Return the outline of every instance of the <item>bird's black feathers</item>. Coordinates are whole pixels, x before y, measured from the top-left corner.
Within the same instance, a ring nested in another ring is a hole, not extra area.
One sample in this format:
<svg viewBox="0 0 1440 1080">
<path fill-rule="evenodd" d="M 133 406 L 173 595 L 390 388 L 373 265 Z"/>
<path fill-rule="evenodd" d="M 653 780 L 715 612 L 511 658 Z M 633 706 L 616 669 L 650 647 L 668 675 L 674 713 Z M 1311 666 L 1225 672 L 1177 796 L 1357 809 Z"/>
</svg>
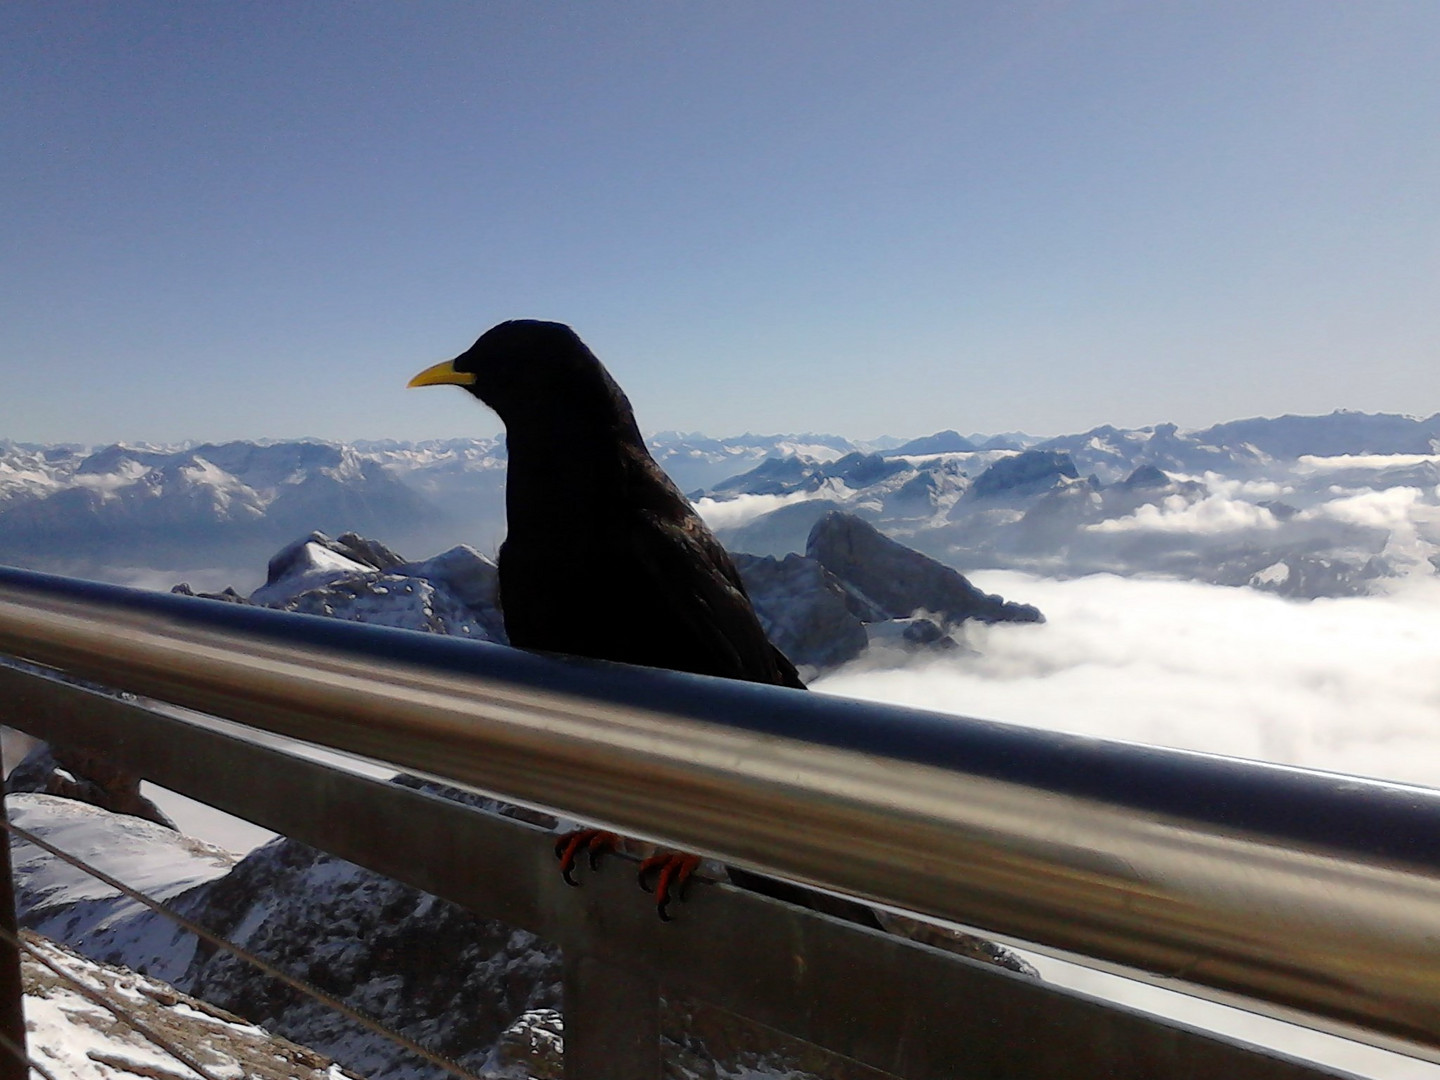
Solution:
<svg viewBox="0 0 1440 1080">
<path fill-rule="evenodd" d="M 569 327 L 556 323 L 512 320 L 492 328 L 451 364 L 455 371 L 475 376 L 465 388 L 496 411 L 505 424 L 509 457 L 506 494 L 508 533 L 499 555 L 500 602 L 511 643 L 518 647 L 794 687 L 804 687 L 793 664 L 767 640 L 731 558 L 645 448 L 628 399 L 591 351 Z"/>
</svg>

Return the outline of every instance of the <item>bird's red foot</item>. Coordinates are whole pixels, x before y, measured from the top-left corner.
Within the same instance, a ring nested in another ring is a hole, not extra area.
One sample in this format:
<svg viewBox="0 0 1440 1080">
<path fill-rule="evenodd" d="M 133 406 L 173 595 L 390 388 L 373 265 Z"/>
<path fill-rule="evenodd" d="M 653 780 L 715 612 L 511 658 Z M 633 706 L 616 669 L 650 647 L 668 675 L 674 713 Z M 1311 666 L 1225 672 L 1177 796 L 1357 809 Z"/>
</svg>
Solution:
<svg viewBox="0 0 1440 1080">
<path fill-rule="evenodd" d="M 567 884 L 578 887 L 579 883 L 571 875 L 578 854 L 583 847 L 586 852 L 591 870 L 598 870 L 600 856 L 617 848 L 621 839 L 616 833 L 595 829 L 578 829 L 563 834 L 557 839 L 554 850 L 561 863 L 561 874 Z"/>
<path fill-rule="evenodd" d="M 671 897 L 683 901 L 686 886 L 691 875 L 701 862 L 701 856 L 676 852 L 658 853 L 647 858 L 641 864 L 638 877 L 640 887 L 647 892 L 653 892 L 656 897 L 657 913 L 662 921 L 671 921 L 672 917 L 667 910 Z M 651 870 L 659 870 L 653 890 L 647 882 Z"/>
</svg>

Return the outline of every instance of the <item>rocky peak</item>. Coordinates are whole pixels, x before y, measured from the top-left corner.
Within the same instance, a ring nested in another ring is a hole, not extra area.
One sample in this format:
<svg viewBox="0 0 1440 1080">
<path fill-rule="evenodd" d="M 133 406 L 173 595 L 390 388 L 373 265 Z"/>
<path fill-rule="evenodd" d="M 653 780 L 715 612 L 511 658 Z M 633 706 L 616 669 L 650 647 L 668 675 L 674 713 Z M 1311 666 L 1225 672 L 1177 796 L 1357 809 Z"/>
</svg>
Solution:
<svg viewBox="0 0 1440 1080">
<path fill-rule="evenodd" d="M 824 469 L 824 474 L 842 479 L 852 487 L 869 486 L 898 473 L 907 471 L 909 467 L 904 461 L 890 460 L 879 454 L 867 454 L 856 452 L 841 457 Z"/>
<path fill-rule="evenodd" d="M 829 668 L 853 659 L 868 646 L 866 623 L 886 616 L 857 596 L 815 560 L 792 553 L 782 559 L 738 553 L 733 556 L 768 638 L 794 662 L 808 668 Z"/>
<path fill-rule="evenodd" d="M 874 526 L 851 514 L 831 512 L 814 525 L 807 542 L 807 555 L 869 600 L 891 618 L 908 618 L 920 610 L 941 616 L 952 625 L 971 618 L 986 622 L 1042 622 L 1043 617 L 1036 607 L 1006 601 L 976 588 L 961 573 L 880 533 Z"/>
<path fill-rule="evenodd" d="M 912 440 L 886 452 L 886 456 L 916 456 L 947 453 L 970 452 L 979 449 L 973 441 L 952 430 L 947 430 Z M 986 448 L 1010 449 L 1009 444 L 993 448 L 987 443 Z"/>
<path fill-rule="evenodd" d="M 6 794 L 24 792 L 47 794 L 91 804 L 114 813 L 129 814 L 175 831 L 176 824 L 148 798 L 141 793 L 142 776 L 124 770 L 102 755 L 88 748 L 40 743 L 10 773 L 3 786 Z"/>
<path fill-rule="evenodd" d="M 1060 486 L 1067 480 L 1079 480 L 1079 474 L 1074 462 L 1069 454 L 1058 450 L 1028 450 L 996 462 L 977 477 L 968 494 L 975 498 L 992 498 L 1006 496 L 1028 496 Z"/>
<path fill-rule="evenodd" d="M 1160 469 L 1153 465 L 1146 464 L 1138 467 L 1120 483 L 1120 487 L 1127 489 L 1152 488 L 1161 488 L 1170 485 L 1170 477 Z"/>
</svg>

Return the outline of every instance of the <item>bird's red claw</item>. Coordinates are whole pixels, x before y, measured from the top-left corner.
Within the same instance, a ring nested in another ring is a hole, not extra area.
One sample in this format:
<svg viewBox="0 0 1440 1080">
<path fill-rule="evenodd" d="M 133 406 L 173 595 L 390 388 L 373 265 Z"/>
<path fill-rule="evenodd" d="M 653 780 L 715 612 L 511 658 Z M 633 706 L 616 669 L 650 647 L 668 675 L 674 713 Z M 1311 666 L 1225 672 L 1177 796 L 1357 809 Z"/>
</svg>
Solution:
<svg viewBox="0 0 1440 1080">
<path fill-rule="evenodd" d="M 598 870 L 600 856 L 607 852 L 614 851 L 619 845 L 620 839 L 616 833 L 595 829 L 579 829 L 562 834 L 557 840 L 554 848 L 556 856 L 560 861 L 562 878 L 570 885 L 578 887 L 579 883 L 572 876 L 576 858 L 582 847 L 586 852 L 591 870 Z"/>
<path fill-rule="evenodd" d="M 667 910 L 671 897 L 683 901 L 686 886 L 690 877 L 701 861 L 698 855 L 672 852 L 668 853 L 658 853 L 647 858 L 641 864 L 638 877 L 641 888 L 656 895 L 657 913 L 662 921 L 671 921 L 672 917 Z M 651 870 L 659 870 L 653 890 L 647 882 Z"/>
</svg>

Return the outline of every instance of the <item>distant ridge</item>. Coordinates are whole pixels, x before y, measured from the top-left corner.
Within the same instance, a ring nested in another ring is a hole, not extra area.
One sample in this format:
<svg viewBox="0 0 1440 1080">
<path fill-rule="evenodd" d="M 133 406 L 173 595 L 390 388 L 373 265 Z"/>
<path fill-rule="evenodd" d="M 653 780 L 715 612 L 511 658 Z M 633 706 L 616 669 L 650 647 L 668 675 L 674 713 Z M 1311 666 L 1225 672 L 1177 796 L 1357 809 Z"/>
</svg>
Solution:
<svg viewBox="0 0 1440 1080">
<path fill-rule="evenodd" d="M 956 452 L 971 452 L 979 449 L 975 443 L 953 430 L 945 430 L 931 435 L 912 440 L 886 452 L 886 456 L 912 456 Z"/>
<path fill-rule="evenodd" d="M 1002 566 L 1043 573 L 1148 572 L 1242 585 L 1256 579 L 1296 595 L 1339 595 L 1418 557 L 1422 565 L 1439 551 L 1410 550 L 1398 563 L 1381 506 L 1324 509 L 1342 487 L 1352 492 L 1415 490 L 1383 499 L 1393 516 L 1409 498 L 1417 510 L 1412 534 L 1428 545 L 1440 473 L 1440 414 L 1424 417 L 1338 411 L 1328 415 L 1241 419 L 1188 432 L 1171 423 L 1131 429 L 1108 425 L 1044 440 L 1027 435 L 965 436 L 950 428 L 879 451 L 878 440 L 862 442 L 820 433 L 728 436 L 662 433 L 648 439 L 657 460 L 735 545 L 759 555 L 803 550 L 807 531 L 827 509 L 845 509 L 959 568 Z M 136 442 L 99 447 L 24 444 L 0 439 L 0 562 L 124 582 L 144 581 L 147 568 L 191 576 L 200 589 L 223 583 L 218 572 L 257 566 L 285 540 L 318 529 L 334 535 L 355 530 L 402 549 L 441 550 L 462 543 L 492 554 L 504 538 L 505 445 L 499 438 L 423 441 L 241 440 L 168 446 Z M 1039 462 L 1033 484 L 1005 480 Z M 1210 474 L 1248 485 L 1244 493 L 1210 480 Z M 1005 465 L 1024 450 L 1042 455 Z"/>
</svg>

